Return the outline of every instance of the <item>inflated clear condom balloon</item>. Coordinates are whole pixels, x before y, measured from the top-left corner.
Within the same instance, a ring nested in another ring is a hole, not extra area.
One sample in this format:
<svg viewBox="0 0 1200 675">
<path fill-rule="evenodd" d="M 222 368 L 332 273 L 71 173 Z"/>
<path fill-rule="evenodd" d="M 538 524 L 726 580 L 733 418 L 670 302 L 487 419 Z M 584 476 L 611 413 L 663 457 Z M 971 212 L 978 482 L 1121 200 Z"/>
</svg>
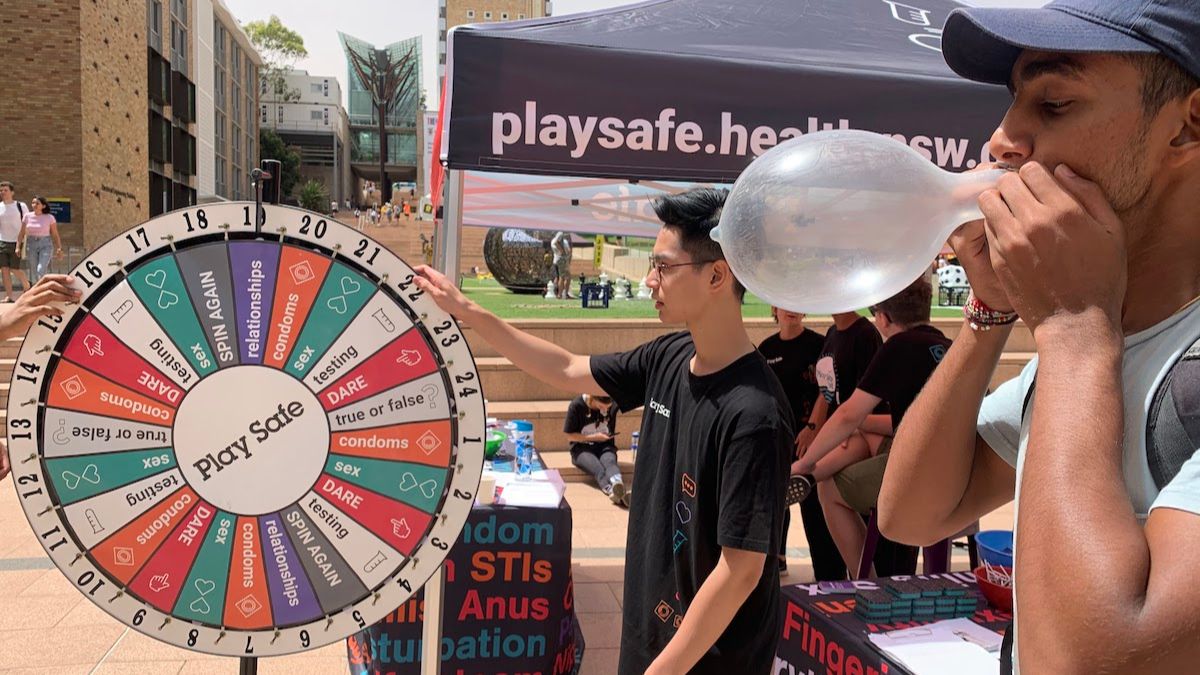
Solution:
<svg viewBox="0 0 1200 675">
<path fill-rule="evenodd" d="M 980 193 L 996 184 L 1002 169 L 958 174 L 943 171 L 913 149 L 889 137 L 865 131 L 845 130 L 814 133 L 788 141 L 759 156 L 738 178 L 729 195 L 718 226 L 712 232 L 738 279 L 754 294 L 773 305 L 793 311 L 818 314 L 851 311 L 885 300 L 909 285 L 929 267 L 951 233 L 963 223 L 982 218 L 976 202 Z"/>
</svg>

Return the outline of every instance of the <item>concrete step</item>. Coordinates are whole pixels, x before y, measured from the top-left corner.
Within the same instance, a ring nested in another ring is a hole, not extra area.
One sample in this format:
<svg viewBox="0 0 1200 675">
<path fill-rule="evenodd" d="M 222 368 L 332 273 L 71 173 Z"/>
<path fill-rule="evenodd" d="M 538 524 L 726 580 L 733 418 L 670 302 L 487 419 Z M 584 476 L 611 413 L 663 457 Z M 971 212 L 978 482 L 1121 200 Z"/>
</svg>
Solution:
<svg viewBox="0 0 1200 675">
<path fill-rule="evenodd" d="M 518 370 L 505 359 L 494 357 L 477 358 L 485 395 L 488 399 L 487 416 L 502 419 L 525 419 L 533 423 L 536 443 L 540 450 L 547 453 L 567 450 L 569 445 L 561 429 L 570 399 L 574 396 L 543 384 Z M 1004 382 L 1016 376 L 1035 354 L 1029 352 L 1011 352 L 1003 355 L 991 381 L 992 391 Z M 642 410 L 619 414 L 617 427 L 619 432 L 617 443 L 619 449 L 627 449 L 631 432 L 640 429 Z M 505 399 L 497 397 L 522 392 L 544 394 L 545 398 Z"/>
<path fill-rule="evenodd" d="M 520 370 L 506 358 L 493 356 L 475 358 L 482 383 L 484 395 L 490 402 L 551 401 L 562 399 L 569 400 L 579 392 L 568 392 L 544 383 Z M 1005 352 L 1002 356 L 991 383 L 992 388 L 1019 374 L 1021 370 L 1035 355 L 1031 352 Z"/>
<path fill-rule="evenodd" d="M 503 420 L 524 419 L 533 423 L 535 444 L 542 453 L 565 452 L 569 450 L 569 444 L 562 429 L 570 399 L 561 400 L 538 400 L 497 402 L 489 400 L 486 407 L 487 416 Z M 615 442 L 619 450 L 628 450 L 631 434 L 640 429 L 643 410 L 639 409 L 628 413 L 618 414 L 617 427 L 618 435 Z"/>
<path fill-rule="evenodd" d="M 569 451 L 539 451 L 546 468 L 558 470 L 564 481 L 576 483 L 594 483 L 594 476 L 572 465 Z M 627 485 L 632 485 L 633 475 L 633 457 L 631 452 L 627 450 L 618 450 L 618 462 L 623 478 Z"/>
<path fill-rule="evenodd" d="M 573 353 L 580 354 L 599 354 L 627 350 L 667 333 L 681 330 L 682 326 L 666 326 L 656 319 L 573 320 L 553 319 L 529 319 L 509 322 L 514 327 L 556 344 Z M 1021 322 L 1017 322 L 1006 344 L 1005 352 L 1032 352 L 1036 349 L 1030 330 Z M 752 341 L 757 344 L 777 330 L 776 324 L 769 318 L 745 319 L 746 327 Z M 468 325 L 464 325 L 464 333 L 476 358 L 501 356 L 488 343 L 475 334 Z M 960 318 L 940 318 L 933 321 L 935 326 L 952 339 L 956 337 L 963 324 Z M 832 324 L 830 317 L 812 317 L 806 323 L 812 329 L 823 335 Z"/>
</svg>

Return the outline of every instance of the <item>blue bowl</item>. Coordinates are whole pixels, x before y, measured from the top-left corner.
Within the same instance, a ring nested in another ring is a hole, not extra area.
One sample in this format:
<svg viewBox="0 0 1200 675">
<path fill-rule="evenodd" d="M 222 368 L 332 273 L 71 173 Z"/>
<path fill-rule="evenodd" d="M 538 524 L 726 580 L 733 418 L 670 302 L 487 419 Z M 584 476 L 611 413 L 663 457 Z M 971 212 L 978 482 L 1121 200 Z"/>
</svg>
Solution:
<svg viewBox="0 0 1200 675">
<path fill-rule="evenodd" d="M 999 566 L 1013 568 L 1013 532 L 1005 530 L 992 530 L 990 531 L 982 531 L 975 535 L 979 556 L 985 562 L 993 566 Z"/>
</svg>

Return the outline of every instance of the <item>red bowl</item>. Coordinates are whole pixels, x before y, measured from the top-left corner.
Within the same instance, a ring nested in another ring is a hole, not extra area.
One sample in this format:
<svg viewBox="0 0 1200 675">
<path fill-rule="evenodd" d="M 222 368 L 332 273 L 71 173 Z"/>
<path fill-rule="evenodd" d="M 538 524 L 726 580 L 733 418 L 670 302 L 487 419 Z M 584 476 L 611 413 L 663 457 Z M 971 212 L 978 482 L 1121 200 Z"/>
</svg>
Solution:
<svg viewBox="0 0 1200 675">
<path fill-rule="evenodd" d="M 987 570 L 983 565 L 973 570 L 977 583 L 985 598 L 993 607 L 1010 613 L 1013 608 L 1013 591 L 1011 587 L 1005 587 L 993 583 L 988 579 Z M 992 568 L 1003 570 L 1011 576 L 1013 572 L 1011 568 L 1003 567 Z"/>
</svg>

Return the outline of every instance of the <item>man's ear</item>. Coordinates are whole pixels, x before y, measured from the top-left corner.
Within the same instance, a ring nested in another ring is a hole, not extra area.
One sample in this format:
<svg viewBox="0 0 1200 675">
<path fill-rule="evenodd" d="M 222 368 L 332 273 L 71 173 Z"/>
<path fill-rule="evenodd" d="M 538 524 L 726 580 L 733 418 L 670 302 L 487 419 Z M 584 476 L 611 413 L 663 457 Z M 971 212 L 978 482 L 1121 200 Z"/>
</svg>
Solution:
<svg viewBox="0 0 1200 675">
<path fill-rule="evenodd" d="M 715 291 L 732 282 L 733 278 L 732 271 L 727 262 L 723 260 L 716 260 L 713 264 L 710 280 L 710 288 Z"/>
<path fill-rule="evenodd" d="M 1169 160 L 1172 164 L 1177 165 L 1200 161 L 1200 89 L 1195 90 L 1180 103 L 1180 114 L 1177 119 L 1175 133 L 1170 143 L 1171 148 Z"/>
</svg>

